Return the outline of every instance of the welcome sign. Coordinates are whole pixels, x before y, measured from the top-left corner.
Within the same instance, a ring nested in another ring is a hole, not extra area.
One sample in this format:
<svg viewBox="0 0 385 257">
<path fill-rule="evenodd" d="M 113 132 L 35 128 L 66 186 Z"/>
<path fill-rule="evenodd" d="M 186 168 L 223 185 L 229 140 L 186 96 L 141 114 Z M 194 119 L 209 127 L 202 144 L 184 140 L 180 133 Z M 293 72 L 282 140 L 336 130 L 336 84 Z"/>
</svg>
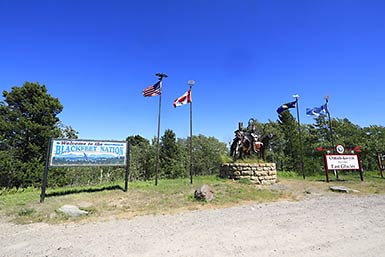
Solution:
<svg viewBox="0 0 385 257">
<path fill-rule="evenodd" d="M 49 167 L 61 167 L 72 166 L 76 167 L 89 166 L 125 166 L 125 182 L 124 191 L 127 192 L 128 188 L 129 165 L 130 151 L 129 142 L 123 141 L 91 140 L 51 139 L 49 141 L 47 152 L 46 163 L 43 175 L 40 199 L 41 204 L 45 200 Z"/>
<path fill-rule="evenodd" d="M 336 155 L 328 154 L 324 157 L 326 158 L 327 168 L 330 170 L 358 170 L 360 169 L 360 165 L 358 157 L 359 156 L 355 154 L 347 155 L 348 154 L 340 155 Z"/>
<path fill-rule="evenodd" d="M 358 170 L 360 173 L 361 181 L 363 181 L 363 172 L 360 159 L 358 155 L 356 154 L 324 154 L 325 169 L 326 181 L 329 182 L 328 170 L 332 170 L 336 171 L 341 170 Z"/>
<path fill-rule="evenodd" d="M 53 139 L 51 142 L 50 151 L 49 166 L 55 167 L 66 166 L 125 166 L 127 163 L 127 142 L 123 141 L 107 141 L 85 140 L 54 139 Z"/>
</svg>

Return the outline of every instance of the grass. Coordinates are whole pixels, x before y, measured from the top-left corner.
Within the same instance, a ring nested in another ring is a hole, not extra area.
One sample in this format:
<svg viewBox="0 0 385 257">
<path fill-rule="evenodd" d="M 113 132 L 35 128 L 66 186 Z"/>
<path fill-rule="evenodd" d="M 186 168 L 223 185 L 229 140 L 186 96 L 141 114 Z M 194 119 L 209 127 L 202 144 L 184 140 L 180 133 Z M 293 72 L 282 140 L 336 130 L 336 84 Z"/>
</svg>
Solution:
<svg viewBox="0 0 385 257">
<path fill-rule="evenodd" d="M 333 172 L 329 172 L 329 178 L 330 182 L 326 184 L 326 178 L 325 174 L 321 174 L 310 176 L 306 176 L 305 181 L 302 176 L 292 172 L 279 172 L 278 178 L 281 180 L 285 180 L 287 183 L 296 181 L 308 186 L 313 186 L 317 184 L 321 185 L 329 190 L 330 186 L 344 186 L 354 190 L 358 190 L 362 194 L 385 194 L 385 179 L 380 177 L 379 171 L 370 171 L 364 172 L 364 181 L 361 181 L 360 175 L 358 171 L 339 171 L 338 181 Z"/>
<path fill-rule="evenodd" d="M 189 179 L 159 180 L 156 187 L 153 181 L 130 182 L 128 192 L 123 192 L 123 181 L 115 184 L 106 184 L 89 187 L 76 187 L 48 189 L 44 204 L 40 202 L 40 190 L 32 188 L 18 191 L 12 190 L 6 190 L 0 191 L 0 216 L 17 223 L 23 224 L 37 222 L 55 223 L 76 222 L 88 222 L 124 218 L 131 218 L 142 215 L 149 215 L 170 214 L 187 211 L 204 209 L 228 207 L 253 202 L 264 202 L 277 201 L 282 199 L 291 200 L 297 200 L 306 195 L 317 193 L 331 193 L 329 187 L 333 185 L 342 185 L 359 191 L 363 194 L 385 194 L 385 180 L 381 178 L 377 172 L 365 173 L 365 181 L 361 183 L 359 173 L 352 173 L 340 174 L 340 180 L 336 181 L 333 174 L 330 174 L 330 183 L 325 183 L 325 176 L 320 175 L 303 178 L 295 174 L 286 172 L 278 172 L 278 184 L 270 186 L 256 186 L 245 180 L 234 181 L 227 179 L 221 179 L 216 176 L 210 176 L 194 177 L 194 182 L 191 186 Z M 204 202 L 195 200 L 193 196 L 196 188 L 204 183 L 213 188 L 215 196 L 214 201 Z M 73 218 L 64 215 L 56 210 L 66 204 L 76 205 L 81 209 L 89 212 L 87 216 Z"/>
</svg>

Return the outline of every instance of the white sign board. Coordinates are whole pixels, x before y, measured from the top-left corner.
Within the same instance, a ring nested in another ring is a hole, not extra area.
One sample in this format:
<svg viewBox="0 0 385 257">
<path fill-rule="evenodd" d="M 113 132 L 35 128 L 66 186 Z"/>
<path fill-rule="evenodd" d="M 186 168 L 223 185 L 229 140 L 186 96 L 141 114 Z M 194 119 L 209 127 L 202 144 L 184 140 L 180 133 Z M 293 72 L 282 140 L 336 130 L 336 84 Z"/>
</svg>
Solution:
<svg viewBox="0 0 385 257">
<path fill-rule="evenodd" d="M 125 166 L 127 162 L 127 142 L 121 141 L 108 141 L 86 140 L 53 139 L 52 142 L 50 155 L 49 166 L 121 166 Z"/>
<path fill-rule="evenodd" d="M 326 154 L 325 156 L 325 160 L 327 165 L 327 169 L 330 170 L 359 170 L 360 168 L 358 155 L 352 154 L 343 154 L 337 155 L 329 154 L 331 155 Z"/>
</svg>

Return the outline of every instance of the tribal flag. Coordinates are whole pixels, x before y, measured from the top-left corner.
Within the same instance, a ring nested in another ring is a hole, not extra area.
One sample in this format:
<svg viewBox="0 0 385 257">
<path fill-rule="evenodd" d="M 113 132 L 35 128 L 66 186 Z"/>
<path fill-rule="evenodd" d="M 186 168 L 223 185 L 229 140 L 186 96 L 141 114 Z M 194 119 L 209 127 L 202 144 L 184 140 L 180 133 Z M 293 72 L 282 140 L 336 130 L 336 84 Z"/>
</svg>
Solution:
<svg viewBox="0 0 385 257">
<path fill-rule="evenodd" d="M 315 116 L 317 117 L 321 115 L 325 115 L 329 113 L 328 107 L 326 102 L 325 104 L 320 107 L 308 108 L 307 107 L 306 112 L 307 116 Z"/>
<path fill-rule="evenodd" d="M 180 97 L 174 100 L 173 105 L 176 109 L 177 106 L 180 106 L 188 103 L 192 103 L 191 90 L 191 89 L 186 92 Z"/>
<path fill-rule="evenodd" d="M 286 110 L 291 109 L 289 108 L 294 108 L 296 107 L 297 101 L 292 101 L 294 102 L 290 102 L 283 104 L 277 109 L 277 113 L 280 114 Z"/>
<path fill-rule="evenodd" d="M 153 85 L 150 86 L 144 89 L 142 93 L 144 97 L 149 97 L 156 96 L 161 94 L 162 83 L 163 82 L 159 81 Z"/>
</svg>

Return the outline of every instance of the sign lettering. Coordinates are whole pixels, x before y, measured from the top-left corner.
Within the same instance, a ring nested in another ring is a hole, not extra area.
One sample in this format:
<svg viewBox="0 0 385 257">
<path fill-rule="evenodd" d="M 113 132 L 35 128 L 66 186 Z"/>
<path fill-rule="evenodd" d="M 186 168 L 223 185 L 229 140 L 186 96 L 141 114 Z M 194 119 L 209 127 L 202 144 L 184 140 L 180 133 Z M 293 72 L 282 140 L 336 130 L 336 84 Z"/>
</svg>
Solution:
<svg viewBox="0 0 385 257">
<path fill-rule="evenodd" d="M 127 146 L 127 142 L 121 141 L 100 141 L 78 140 L 53 139 L 50 156 L 49 166 L 125 166 L 127 161 L 126 158 Z"/>
<path fill-rule="evenodd" d="M 360 169 L 359 160 L 357 155 L 351 154 L 353 155 L 326 155 L 326 159 L 327 169 L 330 170 L 358 170 Z"/>
</svg>

